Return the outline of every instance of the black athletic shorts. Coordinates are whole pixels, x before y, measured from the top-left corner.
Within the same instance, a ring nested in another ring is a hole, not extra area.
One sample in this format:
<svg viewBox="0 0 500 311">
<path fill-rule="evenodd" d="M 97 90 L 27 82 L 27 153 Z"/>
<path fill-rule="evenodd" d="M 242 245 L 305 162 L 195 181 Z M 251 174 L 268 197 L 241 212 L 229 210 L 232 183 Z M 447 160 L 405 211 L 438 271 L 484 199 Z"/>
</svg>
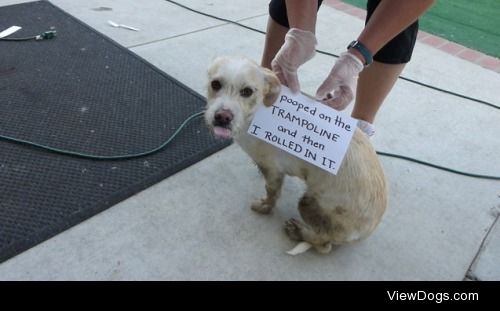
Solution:
<svg viewBox="0 0 500 311">
<path fill-rule="evenodd" d="M 416 21 L 391 40 L 374 55 L 374 60 L 382 63 L 393 64 L 398 64 L 410 62 L 416 40 L 418 29 L 418 21 Z M 287 17 L 285 0 L 271 0 L 269 7 L 269 14 L 274 21 L 283 26 L 289 28 L 288 18 Z M 367 16 L 365 24 L 371 16 L 380 2 L 380 0 L 367 0 Z M 321 4 L 324 0 L 318 0 L 318 9 Z"/>
</svg>

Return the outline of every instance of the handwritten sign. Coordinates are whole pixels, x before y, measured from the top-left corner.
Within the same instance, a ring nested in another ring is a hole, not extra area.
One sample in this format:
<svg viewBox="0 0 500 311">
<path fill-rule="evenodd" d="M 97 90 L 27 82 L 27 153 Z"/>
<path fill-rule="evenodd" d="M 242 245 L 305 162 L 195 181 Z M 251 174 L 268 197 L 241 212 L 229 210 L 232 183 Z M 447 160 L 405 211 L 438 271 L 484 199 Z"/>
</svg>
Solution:
<svg viewBox="0 0 500 311">
<path fill-rule="evenodd" d="M 335 175 L 340 167 L 357 125 L 357 120 L 344 113 L 340 112 L 301 94 L 294 94 L 286 87 L 282 85 L 282 90 L 276 102 L 270 107 L 259 107 L 249 128 L 248 133 L 287 152 L 319 167 Z"/>
</svg>

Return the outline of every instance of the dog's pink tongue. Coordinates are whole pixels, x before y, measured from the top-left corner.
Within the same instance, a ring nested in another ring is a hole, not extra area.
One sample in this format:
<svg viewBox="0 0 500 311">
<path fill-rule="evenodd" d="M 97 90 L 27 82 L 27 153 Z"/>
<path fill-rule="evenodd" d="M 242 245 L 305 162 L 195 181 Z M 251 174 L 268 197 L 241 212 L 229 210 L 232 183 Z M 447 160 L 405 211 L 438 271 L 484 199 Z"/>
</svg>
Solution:
<svg viewBox="0 0 500 311">
<path fill-rule="evenodd" d="M 227 139 L 231 138 L 231 131 L 228 129 L 220 127 L 214 127 L 214 134 L 218 137 L 222 138 Z"/>
</svg>

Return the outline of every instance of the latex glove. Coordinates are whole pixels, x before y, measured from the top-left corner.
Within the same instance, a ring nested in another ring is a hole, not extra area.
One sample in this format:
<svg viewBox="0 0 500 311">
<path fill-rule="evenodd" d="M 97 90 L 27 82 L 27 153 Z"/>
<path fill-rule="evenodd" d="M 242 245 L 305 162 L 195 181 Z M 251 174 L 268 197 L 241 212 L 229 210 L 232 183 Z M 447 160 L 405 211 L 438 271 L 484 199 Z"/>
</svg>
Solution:
<svg viewBox="0 0 500 311">
<path fill-rule="evenodd" d="M 271 63 L 272 69 L 276 74 L 281 82 L 283 84 L 289 87 L 293 93 L 297 93 L 300 91 L 300 87 L 297 74 L 297 68 L 312 58 L 315 54 L 315 48 L 317 41 L 314 33 L 296 28 L 291 28 L 286 34 L 284 43 Z"/>
<path fill-rule="evenodd" d="M 328 76 L 318 89 L 316 93 L 316 98 L 332 108 L 339 110 L 345 109 L 352 100 L 354 96 L 354 90 L 356 89 L 357 79 L 364 66 L 362 62 L 355 56 L 348 52 L 346 52 L 341 54 Z"/>
</svg>

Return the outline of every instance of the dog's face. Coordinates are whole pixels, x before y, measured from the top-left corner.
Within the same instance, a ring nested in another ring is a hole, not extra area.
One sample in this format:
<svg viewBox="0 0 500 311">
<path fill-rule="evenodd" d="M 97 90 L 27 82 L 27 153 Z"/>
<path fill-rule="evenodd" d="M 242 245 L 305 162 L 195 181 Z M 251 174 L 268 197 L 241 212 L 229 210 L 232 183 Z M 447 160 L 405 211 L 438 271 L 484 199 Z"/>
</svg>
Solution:
<svg viewBox="0 0 500 311">
<path fill-rule="evenodd" d="M 273 104 L 279 95 L 280 89 L 280 82 L 272 71 L 261 67 L 255 63 L 245 58 L 240 58 L 220 57 L 215 60 L 208 69 L 208 77 L 207 108 L 205 114 L 205 118 L 208 125 L 216 136 L 222 138 L 230 138 L 238 135 L 247 130 L 254 113 L 259 105 L 263 104 L 269 106 Z"/>
</svg>

